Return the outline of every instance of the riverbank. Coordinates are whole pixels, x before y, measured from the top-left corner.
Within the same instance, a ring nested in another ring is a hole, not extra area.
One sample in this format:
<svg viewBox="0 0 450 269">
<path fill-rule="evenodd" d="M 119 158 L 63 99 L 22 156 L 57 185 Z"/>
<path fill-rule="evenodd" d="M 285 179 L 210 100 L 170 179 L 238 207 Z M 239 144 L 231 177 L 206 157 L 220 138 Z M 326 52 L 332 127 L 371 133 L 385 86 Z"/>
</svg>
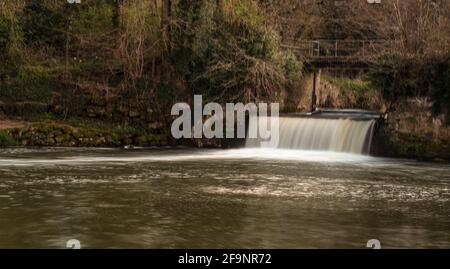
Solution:
<svg viewBox="0 0 450 269">
<path fill-rule="evenodd" d="M 184 146 L 195 148 L 233 148 L 245 146 L 244 140 L 224 139 L 197 139 L 175 140 L 170 136 L 170 124 L 172 120 L 169 109 L 171 104 L 156 104 L 150 97 L 138 99 L 123 99 L 118 95 L 106 94 L 99 96 L 81 90 L 76 95 L 84 101 L 78 104 L 78 113 L 66 117 L 64 107 L 70 106 L 57 93 L 47 103 L 0 101 L 0 147 L 14 146 L 31 147 L 114 147 L 135 146 L 139 147 Z M 397 102 L 385 115 L 385 119 L 380 123 L 375 135 L 371 154 L 380 157 L 405 158 L 429 161 L 445 162 L 450 161 L 450 130 L 448 122 L 448 116 L 444 113 L 437 114 L 432 112 L 433 103 L 428 97 L 410 98 Z M 360 78 L 338 78 L 320 74 L 317 79 L 317 107 L 364 109 L 383 113 L 388 110 L 388 103 L 382 97 L 379 91 Z M 311 89 L 313 82 L 313 76 L 304 76 L 302 85 L 291 95 L 284 94 L 282 100 L 271 100 L 279 102 L 283 112 L 294 112 L 307 111 L 311 103 Z"/>
<path fill-rule="evenodd" d="M 118 147 L 131 145 L 138 146 L 166 146 L 168 143 L 166 134 L 153 132 L 136 127 L 115 125 L 93 120 L 77 118 L 65 121 L 50 119 L 40 120 L 39 122 L 8 119 L 0 119 L 0 147 L 18 146 L 27 147 Z"/>
<path fill-rule="evenodd" d="M 448 124 L 448 116 L 444 114 L 433 114 L 431 108 L 432 104 L 427 98 L 412 98 L 396 105 L 391 113 L 387 113 L 385 119 L 380 125 L 374 136 L 373 150 L 373 154 L 379 156 L 399 158 L 407 158 L 428 161 L 450 161 L 450 127 Z"/>
<path fill-rule="evenodd" d="M 0 148 L 9 147 L 23 148 L 30 147 L 62 147 L 85 148 L 96 148 L 105 147 L 109 148 L 132 147 L 149 147 L 184 146 L 190 148 L 208 148 L 223 149 L 244 147 L 246 140 L 238 139 L 204 139 L 174 140 L 164 132 L 157 134 L 138 128 L 129 126 L 125 127 L 86 119 L 58 120 L 46 119 L 38 122 L 13 119 L 0 119 Z M 413 134 L 395 133 L 386 121 L 379 126 L 375 132 L 371 155 L 377 157 L 401 158 L 432 162 L 445 163 L 450 162 L 449 145 L 447 140 L 438 140 L 428 139 Z"/>
</svg>

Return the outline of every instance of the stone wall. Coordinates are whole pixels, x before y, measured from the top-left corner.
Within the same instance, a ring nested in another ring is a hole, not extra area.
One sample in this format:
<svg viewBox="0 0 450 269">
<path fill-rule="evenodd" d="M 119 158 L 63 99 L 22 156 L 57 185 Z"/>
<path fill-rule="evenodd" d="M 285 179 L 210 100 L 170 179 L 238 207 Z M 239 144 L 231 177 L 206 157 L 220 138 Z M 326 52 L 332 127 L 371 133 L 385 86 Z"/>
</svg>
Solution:
<svg viewBox="0 0 450 269">
<path fill-rule="evenodd" d="M 448 123 L 449 120 L 445 114 L 435 115 L 431 114 L 431 102 L 426 98 L 414 98 L 396 106 L 394 111 L 386 115 L 386 119 L 382 126 L 379 128 L 376 136 L 375 149 L 374 153 L 382 156 L 403 157 L 430 160 L 450 160 L 450 127 Z"/>
<path fill-rule="evenodd" d="M 105 147 L 130 145 L 141 146 L 163 146 L 168 144 L 167 135 L 170 130 L 167 126 L 165 114 L 160 111 L 151 98 L 129 99 L 99 91 L 93 93 L 79 90 L 73 93 L 77 99 L 66 98 L 56 91 L 48 102 L 12 102 L 0 101 L 0 115 L 13 119 L 18 118 L 30 123 L 25 127 L 12 129 L 8 131 L 20 146 L 59 146 L 70 147 L 74 146 L 85 147 Z M 78 126 L 71 124 L 69 119 L 80 119 L 80 121 L 99 123 L 105 126 L 104 130 L 82 125 Z"/>
<path fill-rule="evenodd" d="M 124 131 L 119 131 L 108 128 L 100 129 L 96 128 L 76 127 L 65 124 L 48 122 L 33 124 L 25 127 L 6 130 L 9 135 L 16 141 L 15 146 L 38 147 L 44 146 L 49 147 L 110 147 L 129 146 L 129 145 L 146 147 L 153 146 L 164 146 L 168 145 L 167 136 L 162 134 L 161 135 L 153 134 L 133 129 Z"/>
<path fill-rule="evenodd" d="M 156 132 L 164 127 L 165 121 L 164 115 L 157 106 L 157 102 L 149 95 L 139 98 L 125 98 L 119 95 L 113 95 L 106 92 L 102 93 L 97 91 L 96 94 L 80 91 L 82 98 L 78 98 L 82 104 L 76 104 L 79 108 L 69 112 L 79 117 L 103 120 L 113 123 L 128 124 L 138 125 Z M 55 114 L 61 115 L 66 113 L 65 108 L 69 106 L 59 94 L 54 94 L 49 106 L 49 112 Z"/>
<path fill-rule="evenodd" d="M 2 114 L 6 116 L 16 116 L 23 117 L 23 116 L 27 117 L 39 114 L 47 113 L 49 111 L 50 103 L 34 102 L 4 102 L 0 100 L 0 114 Z"/>
<path fill-rule="evenodd" d="M 0 114 L 10 117 L 16 117 L 33 118 L 46 113 L 65 117 L 70 116 L 103 120 L 113 123 L 130 124 L 138 125 L 152 130 L 157 131 L 163 127 L 165 119 L 157 107 L 156 103 L 151 97 L 130 99 L 124 98 L 118 95 L 98 94 L 93 94 L 89 92 L 80 91 L 73 94 L 77 96 L 76 102 L 68 103 L 60 94 L 55 92 L 52 98 L 47 102 L 12 102 L 0 101 Z"/>
</svg>

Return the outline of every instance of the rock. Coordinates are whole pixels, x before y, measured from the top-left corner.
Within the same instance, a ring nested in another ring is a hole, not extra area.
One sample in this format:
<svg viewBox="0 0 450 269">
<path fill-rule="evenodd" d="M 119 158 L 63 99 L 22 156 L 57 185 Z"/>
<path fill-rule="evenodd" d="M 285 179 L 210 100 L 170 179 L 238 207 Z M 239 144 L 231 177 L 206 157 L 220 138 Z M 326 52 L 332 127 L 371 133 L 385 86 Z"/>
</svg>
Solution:
<svg viewBox="0 0 450 269">
<path fill-rule="evenodd" d="M 54 146 L 56 143 L 56 141 L 52 138 L 50 137 L 46 139 L 46 146 Z"/>
<path fill-rule="evenodd" d="M 105 137 L 99 137 L 95 138 L 94 142 L 96 147 L 104 146 L 106 145 L 106 141 Z"/>
<path fill-rule="evenodd" d="M 104 116 L 107 114 L 106 108 L 101 106 L 91 106 L 87 108 L 87 113 L 89 117 L 93 117 Z"/>
<path fill-rule="evenodd" d="M 117 111 L 122 113 L 123 114 L 127 114 L 128 110 L 129 111 L 128 107 L 124 106 L 125 105 L 120 105 L 117 109 Z"/>
<path fill-rule="evenodd" d="M 22 111 L 22 115 L 29 115 L 33 116 L 37 114 L 41 114 L 49 112 L 48 111 L 49 105 L 45 103 L 37 102 L 24 102 L 23 105 Z"/>
<path fill-rule="evenodd" d="M 125 145 L 129 145 L 133 144 L 133 139 L 127 137 L 122 139 L 122 144 Z"/>
<path fill-rule="evenodd" d="M 50 110 L 54 113 L 57 114 L 61 114 L 63 113 L 63 109 L 61 105 L 55 105 L 53 106 L 52 106 Z"/>
<path fill-rule="evenodd" d="M 147 126 L 147 127 L 150 131 L 159 130 L 162 128 L 162 124 L 159 122 L 152 122 L 154 123 L 149 123 Z"/>
<path fill-rule="evenodd" d="M 2 111 L 3 111 L 5 115 L 10 116 L 21 116 L 22 114 L 22 112 L 23 106 L 16 103 L 6 102 L 8 103 L 3 103 L 2 107 Z"/>
<path fill-rule="evenodd" d="M 63 135 L 63 133 L 62 129 L 57 129 L 59 130 L 54 131 L 53 134 L 54 137 Z"/>
<path fill-rule="evenodd" d="M 143 146 L 147 145 L 147 137 L 142 135 L 142 136 L 135 137 L 134 140 L 134 144 L 138 146 Z"/>
<path fill-rule="evenodd" d="M 105 141 L 106 145 L 110 146 L 110 145 L 114 144 L 113 139 L 112 137 L 108 135 L 109 136 L 105 136 Z"/>
<path fill-rule="evenodd" d="M 75 140 L 71 140 L 70 143 L 69 141 L 67 145 L 70 147 L 73 147 L 77 145 L 76 141 Z"/>
<path fill-rule="evenodd" d="M 66 135 L 61 134 L 56 136 L 54 137 L 56 138 L 54 138 L 57 144 L 62 144 L 70 140 L 70 136 L 66 134 Z"/>
</svg>

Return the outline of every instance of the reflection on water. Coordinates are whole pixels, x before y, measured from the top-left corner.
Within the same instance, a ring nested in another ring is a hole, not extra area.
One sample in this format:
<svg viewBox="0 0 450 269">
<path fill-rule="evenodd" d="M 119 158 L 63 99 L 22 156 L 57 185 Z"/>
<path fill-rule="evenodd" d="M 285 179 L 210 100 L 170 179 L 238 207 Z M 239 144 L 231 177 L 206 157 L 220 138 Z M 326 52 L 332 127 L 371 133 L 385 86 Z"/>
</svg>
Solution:
<svg viewBox="0 0 450 269">
<path fill-rule="evenodd" d="M 356 155 L 301 151 L 249 149 L 222 151 L 168 150 L 147 150 L 125 151 L 106 149 L 54 149 L 38 150 L 9 149 L 0 151 L 0 248 L 26 247 L 64 248 L 67 240 L 75 238 L 81 241 L 83 247 L 114 248 L 325 248 L 339 247 L 348 248 L 364 248 L 368 239 L 378 238 L 384 247 L 408 247 L 419 248 L 450 247 L 450 166 L 416 162 L 374 158 Z"/>
</svg>

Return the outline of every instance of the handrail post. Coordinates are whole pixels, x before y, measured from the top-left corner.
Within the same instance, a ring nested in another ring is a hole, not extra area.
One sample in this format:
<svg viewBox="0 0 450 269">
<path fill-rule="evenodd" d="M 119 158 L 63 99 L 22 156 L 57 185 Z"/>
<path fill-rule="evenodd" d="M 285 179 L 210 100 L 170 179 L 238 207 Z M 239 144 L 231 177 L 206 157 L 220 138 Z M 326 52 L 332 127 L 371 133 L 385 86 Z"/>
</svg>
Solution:
<svg viewBox="0 0 450 269">
<path fill-rule="evenodd" d="M 335 57 L 338 57 L 338 40 L 335 40 Z"/>
</svg>

